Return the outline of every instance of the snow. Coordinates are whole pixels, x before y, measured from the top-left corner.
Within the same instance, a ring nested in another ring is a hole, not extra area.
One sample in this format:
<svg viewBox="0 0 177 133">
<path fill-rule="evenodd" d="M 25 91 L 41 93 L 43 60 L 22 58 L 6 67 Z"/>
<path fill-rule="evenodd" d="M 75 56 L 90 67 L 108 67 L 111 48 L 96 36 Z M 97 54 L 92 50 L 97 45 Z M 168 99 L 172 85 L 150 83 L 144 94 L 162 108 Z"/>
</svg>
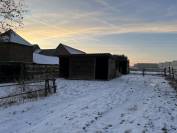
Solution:
<svg viewBox="0 0 177 133">
<path fill-rule="evenodd" d="M 0 97 L 4 97 L 13 95 L 22 93 L 23 92 L 24 94 L 24 91 L 22 91 L 23 89 L 23 85 L 21 85 L 17 83 L 2 83 L 4 84 L 0 84 Z M 26 87 L 26 91 L 32 91 L 36 90 L 43 89 L 42 87 L 44 87 L 44 82 L 40 82 L 38 83 L 31 83 L 25 86 Z M 33 86 L 37 86 L 39 88 L 35 89 L 37 88 Z"/>
<path fill-rule="evenodd" d="M 132 74 L 109 81 L 91 81 L 73 80 L 57 79 L 57 94 L 36 101 L 25 103 L 27 104 L 16 105 L 6 108 L 0 107 L 0 132 L 11 133 L 87 133 L 157 133 L 161 133 L 166 131 L 169 133 L 177 133 L 177 95 L 174 89 L 170 87 L 167 81 L 162 77 L 151 76 L 131 75 Z"/>
<path fill-rule="evenodd" d="M 67 50 L 70 54 L 85 54 L 85 53 L 81 51 L 70 47 L 65 45 L 63 45 Z"/>
<path fill-rule="evenodd" d="M 164 72 L 163 71 L 155 72 L 145 71 L 144 74 L 147 75 L 164 75 Z M 141 74 L 142 76 L 143 72 L 144 71 L 130 71 L 131 74 Z"/>
<path fill-rule="evenodd" d="M 59 58 L 57 57 L 52 56 L 48 56 L 36 53 L 33 53 L 33 62 L 37 64 L 49 64 L 54 65 L 59 64 Z"/>
<path fill-rule="evenodd" d="M 14 32 L 13 31 L 10 37 L 10 42 L 13 42 L 26 45 L 28 46 L 32 46 L 32 45 L 20 36 Z"/>
<path fill-rule="evenodd" d="M 5 84 L 2 84 L 0 85 L 0 97 L 4 97 L 10 95 L 10 94 L 14 94 L 16 92 L 17 89 L 17 86 L 10 86 L 10 85 L 13 85 L 13 83 L 5 83 Z M 8 90 L 7 87 L 3 87 L 3 86 L 8 86 Z M 8 85 L 9 85 L 9 86 Z"/>
<path fill-rule="evenodd" d="M 31 44 L 20 36 L 15 32 L 13 30 L 10 30 L 6 32 L 10 32 L 10 35 L 7 35 L 3 36 L 3 41 L 6 42 L 12 42 L 24 45 L 31 46 L 33 45 Z"/>
</svg>

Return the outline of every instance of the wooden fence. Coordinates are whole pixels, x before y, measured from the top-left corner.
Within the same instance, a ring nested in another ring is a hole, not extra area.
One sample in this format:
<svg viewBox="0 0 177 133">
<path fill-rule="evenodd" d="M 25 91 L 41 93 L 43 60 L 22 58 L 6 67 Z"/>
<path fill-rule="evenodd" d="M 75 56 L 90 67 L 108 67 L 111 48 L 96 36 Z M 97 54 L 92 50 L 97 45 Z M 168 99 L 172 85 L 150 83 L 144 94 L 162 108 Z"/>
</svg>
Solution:
<svg viewBox="0 0 177 133">
<path fill-rule="evenodd" d="M 48 96 L 49 94 L 56 93 L 56 88 L 57 88 L 56 84 L 56 80 L 54 79 L 44 79 L 46 80 L 32 81 L 26 81 L 18 83 L 2 84 L 0 86 L 0 91 L 4 88 L 9 89 L 10 87 L 15 89 L 14 90 L 12 94 L 7 94 L 3 96 L 0 97 L 0 106 L 4 105 L 8 105 L 10 104 L 22 102 L 30 100 L 34 100 L 36 98 L 43 96 Z M 18 87 L 18 91 L 17 89 Z"/>
<path fill-rule="evenodd" d="M 58 66 L 54 65 L 40 65 L 30 64 L 26 65 L 26 64 L 21 67 L 22 68 L 20 74 L 16 75 L 12 75 L 13 79 L 14 78 L 13 81 L 13 83 L 0 84 L 0 94 L 3 88 L 6 88 L 4 89 L 14 88 L 13 93 L 5 95 L 0 95 L 0 106 L 14 103 L 17 103 L 21 101 L 31 100 L 40 96 L 46 96 L 49 94 L 56 93 L 56 87 L 57 89 L 56 83 L 56 79 L 58 76 L 59 69 Z M 9 77 L 9 74 L 6 78 L 5 75 L 1 76 L 0 74 L 0 81 L 7 81 L 4 79 L 12 79 L 12 78 Z M 14 89 L 18 88 L 17 89 L 17 90 Z"/>
<path fill-rule="evenodd" d="M 155 75 L 164 76 L 177 81 L 177 69 L 175 69 L 172 67 L 167 67 L 169 68 L 159 69 L 161 68 L 153 69 L 146 68 L 142 69 L 132 69 L 131 67 L 130 72 L 130 73 L 135 74 L 140 74 L 144 76 L 147 75 Z"/>
</svg>

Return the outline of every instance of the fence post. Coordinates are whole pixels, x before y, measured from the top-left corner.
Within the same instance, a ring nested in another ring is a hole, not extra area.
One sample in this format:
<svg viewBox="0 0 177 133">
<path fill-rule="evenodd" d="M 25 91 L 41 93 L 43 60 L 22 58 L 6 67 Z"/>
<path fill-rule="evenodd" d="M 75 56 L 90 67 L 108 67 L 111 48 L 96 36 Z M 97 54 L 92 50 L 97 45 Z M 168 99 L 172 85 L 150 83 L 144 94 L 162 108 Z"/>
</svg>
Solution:
<svg viewBox="0 0 177 133">
<path fill-rule="evenodd" d="M 165 67 L 164 69 L 164 76 L 166 77 L 167 76 L 166 69 Z"/>
<path fill-rule="evenodd" d="M 174 74 L 174 70 L 172 66 L 172 78 L 174 79 L 175 78 Z"/>
<path fill-rule="evenodd" d="M 53 79 L 53 83 L 54 93 L 56 93 L 56 81 L 55 83 L 56 79 Z"/>
<path fill-rule="evenodd" d="M 143 76 L 145 76 L 145 71 L 144 67 L 142 72 Z"/>
<path fill-rule="evenodd" d="M 171 77 L 171 68 L 169 66 L 169 77 Z"/>
<path fill-rule="evenodd" d="M 32 68 L 32 72 L 31 76 L 32 74 L 32 79 L 36 78 L 34 77 L 36 69 L 35 71 L 35 65 L 33 63 Z"/>
<path fill-rule="evenodd" d="M 25 82 L 24 84 L 25 78 L 25 64 L 21 64 L 20 79 L 19 77 L 20 83 L 22 86 L 22 92 L 26 91 L 25 90 Z"/>
<path fill-rule="evenodd" d="M 49 86 L 49 80 L 47 78 L 45 81 L 45 96 L 49 95 L 48 94 Z"/>
</svg>

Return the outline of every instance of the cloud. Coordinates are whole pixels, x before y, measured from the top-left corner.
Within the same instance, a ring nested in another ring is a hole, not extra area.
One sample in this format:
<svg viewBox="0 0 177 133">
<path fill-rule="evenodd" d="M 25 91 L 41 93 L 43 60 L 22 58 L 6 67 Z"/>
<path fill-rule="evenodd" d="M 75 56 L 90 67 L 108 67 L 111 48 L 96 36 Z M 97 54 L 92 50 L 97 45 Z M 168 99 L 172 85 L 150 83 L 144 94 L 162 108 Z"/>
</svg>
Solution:
<svg viewBox="0 0 177 133">
<path fill-rule="evenodd" d="M 116 18 L 112 16 L 108 17 L 107 14 L 100 12 L 94 11 L 90 12 L 86 12 L 78 10 L 74 12 L 70 11 L 66 11 L 66 12 L 61 14 L 59 13 L 44 13 L 46 14 L 38 13 L 34 14 L 25 20 L 25 25 L 24 29 L 28 31 L 32 30 L 31 34 L 36 34 L 34 33 L 40 34 L 42 39 L 57 38 L 73 38 L 79 36 L 88 36 L 92 37 L 104 35 L 115 34 L 119 34 L 133 32 L 177 32 L 177 26 L 176 21 L 170 22 L 148 22 L 141 20 L 133 18 L 129 18 L 125 16 L 117 16 Z M 99 1 L 100 3 L 100 0 L 96 0 Z"/>
<path fill-rule="evenodd" d="M 103 25 L 99 25 L 90 27 L 85 26 L 84 29 L 82 25 L 80 28 L 77 24 L 77 26 L 74 25 L 69 27 L 66 25 L 55 25 L 47 23 L 46 22 L 33 20 L 31 19 L 32 22 L 29 23 L 34 23 L 30 25 L 25 27 L 24 29 L 20 29 L 19 32 L 29 39 L 29 41 L 35 42 L 39 42 L 47 40 L 51 40 L 66 41 L 66 40 L 74 42 L 76 39 L 75 43 L 79 42 L 79 40 L 83 40 L 87 41 L 92 40 L 92 42 L 100 42 L 99 38 L 97 37 L 115 34 L 134 33 L 140 32 L 142 33 L 149 32 L 154 33 L 167 32 L 165 33 L 173 32 L 177 32 L 177 23 L 145 23 L 131 24 L 127 24 L 119 26 L 112 25 L 110 26 L 109 24 L 105 23 Z"/>
<path fill-rule="evenodd" d="M 120 11 L 119 10 L 115 8 L 108 3 L 104 0 L 95 0 L 97 3 L 104 7 L 108 10 L 118 12 L 116 11 Z"/>
<path fill-rule="evenodd" d="M 41 6 L 37 6 L 38 9 L 31 10 L 32 14 L 28 16 L 25 20 L 25 25 L 24 29 L 20 29 L 19 32 L 24 34 L 27 38 L 33 42 L 41 42 L 41 40 L 52 40 L 56 39 L 61 40 L 72 40 L 76 39 L 89 40 L 100 42 L 99 41 L 96 36 L 102 36 L 114 34 L 119 34 L 139 32 L 152 32 L 156 33 L 161 32 L 177 32 L 177 19 L 172 19 L 161 21 L 168 16 L 175 16 L 174 10 L 175 5 L 171 5 L 164 9 L 157 9 L 157 7 L 162 7 L 166 6 L 163 4 L 158 5 L 157 2 L 152 1 L 136 0 L 119 0 L 115 1 L 111 0 L 108 1 L 104 0 L 92 0 L 85 2 L 80 0 L 76 0 L 75 3 L 67 1 L 61 0 L 59 1 L 55 0 L 42 2 L 42 0 L 37 0 L 38 5 L 40 3 L 49 6 L 50 8 Z M 54 5 L 54 3 L 58 10 L 55 9 L 51 10 Z M 33 0 L 33 4 L 31 3 L 33 6 L 36 2 Z M 167 15 L 161 15 L 165 12 Z M 158 18 L 160 20 L 155 20 L 154 18 Z M 78 8 L 81 4 L 82 8 Z M 154 14 L 150 12 L 155 11 Z M 92 4 L 96 4 L 94 5 L 91 7 Z M 147 7 L 144 5 L 146 3 Z"/>
</svg>

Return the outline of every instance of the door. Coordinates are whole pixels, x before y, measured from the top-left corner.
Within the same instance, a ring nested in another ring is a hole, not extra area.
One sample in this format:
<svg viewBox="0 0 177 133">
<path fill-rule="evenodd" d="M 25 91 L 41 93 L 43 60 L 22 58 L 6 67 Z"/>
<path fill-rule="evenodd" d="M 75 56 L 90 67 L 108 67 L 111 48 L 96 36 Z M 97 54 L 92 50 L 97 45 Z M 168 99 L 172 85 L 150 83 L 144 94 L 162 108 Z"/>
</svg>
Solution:
<svg viewBox="0 0 177 133">
<path fill-rule="evenodd" d="M 104 57 L 97 57 L 96 60 L 96 66 L 95 75 L 95 79 L 100 80 L 107 80 L 108 78 L 108 59 Z"/>
</svg>

